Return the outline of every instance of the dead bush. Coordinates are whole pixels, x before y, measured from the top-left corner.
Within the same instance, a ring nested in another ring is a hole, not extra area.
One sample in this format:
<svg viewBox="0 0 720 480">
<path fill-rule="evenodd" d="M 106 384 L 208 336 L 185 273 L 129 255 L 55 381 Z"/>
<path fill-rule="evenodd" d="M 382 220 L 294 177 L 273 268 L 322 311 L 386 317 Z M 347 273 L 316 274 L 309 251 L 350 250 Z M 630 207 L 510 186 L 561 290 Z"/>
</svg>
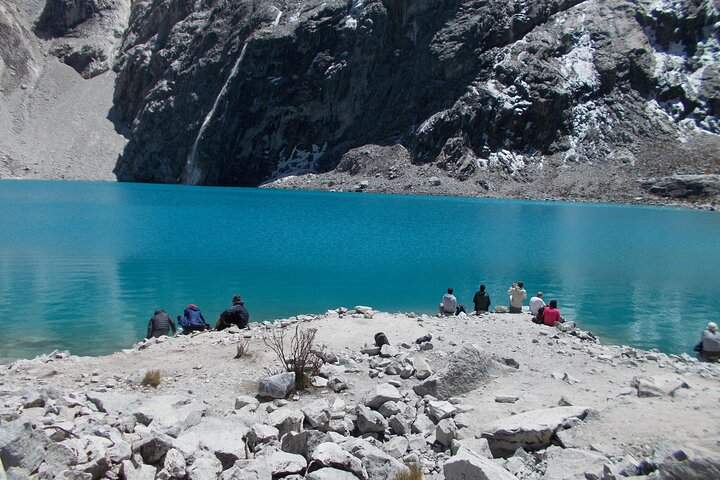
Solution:
<svg viewBox="0 0 720 480">
<path fill-rule="evenodd" d="M 273 330 L 270 336 L 265 338 L 264 342 L 279 358 L 285 371 L 295 373 L 295 389 L 303 389 L 309 386 L 311 377 L 318 374 L 320 368 L 324 362 L 325 346 L 315 346 L 316 329 L 301 329 L 297 325 L 290 341 L 289 351 L 285 340 L 287 329 L 281 328 Z"/>
</svg>

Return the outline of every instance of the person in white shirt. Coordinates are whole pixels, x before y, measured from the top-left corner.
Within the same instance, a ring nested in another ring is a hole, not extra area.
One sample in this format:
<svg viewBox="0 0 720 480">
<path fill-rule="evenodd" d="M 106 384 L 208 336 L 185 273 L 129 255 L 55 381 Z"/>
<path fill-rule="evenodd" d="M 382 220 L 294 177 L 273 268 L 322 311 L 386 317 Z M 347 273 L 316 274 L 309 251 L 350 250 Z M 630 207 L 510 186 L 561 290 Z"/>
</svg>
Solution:
<svg viewBox="0 0 720 480">
<path fill-rule="evenodd" d="M 509 313 L 521 313 L 522 311 L 523 302 L 527 299 L 527 293 L 523 286 L 523 282 L 519 281 L 517 284 L 513 283 L 511 287 L 508 291 L 510 298 L 510 304 Z"/>
<path fill-rule="evenodd" d="M 441 316 L 442 315 L 457 315 L 461 312 L 465 312 L 465 309 L 463 305 L 459 305 L 456 298 L 453 293 L 453 288 L 448 288 L 447 292 L 442 298 L 442 300 L 439 306 Z"/>
<path fill-rule="evenodd" d="M 533 316 L 537 316 L 538 313 L 541 307 L 545 307 L 546 305 L 542 299 L 543 293 L 539 291 L 536 295 L 530 299 L 529 303 L 530 311 Z"/>
</svg>

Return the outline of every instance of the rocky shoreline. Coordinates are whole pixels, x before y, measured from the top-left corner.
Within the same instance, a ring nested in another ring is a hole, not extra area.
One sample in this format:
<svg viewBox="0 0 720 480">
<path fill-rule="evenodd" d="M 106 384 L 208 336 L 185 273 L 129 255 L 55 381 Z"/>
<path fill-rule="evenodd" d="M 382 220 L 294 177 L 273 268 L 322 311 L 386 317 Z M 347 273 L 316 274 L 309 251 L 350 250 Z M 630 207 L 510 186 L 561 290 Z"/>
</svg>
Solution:
<svg viewBox="0 0 720 480">
<path fill-rule="evenodd" d="M 570 322 L 559 329 L 531 324 L 529 315 L 491 314 L 447 318 L 377 312 L 365 306 L 254 324 L 247 328 L 147 340 L 105 357 L 79 357 L 60 351 L 0 368 L 0 479 L 136 479 L 169 478 L 206 479 L 391 479 L 417 465 L 425 478 L 534 479 L 613 479 L 630 478 L 703 479 L 720 477 L 720 463 L 716 458 L 720 421 L 714 411 L 720 396 L 720 365 L 701 363 L 687 355 L 675 355 L 605 344 Z M 282 373 L 279 357 L 262 341 L 284 332 L 287 342 L 296 331 L 316 330 L 315 346 L 322 347 L 323 365 L 306 390 L 292 391 L 294 374 Z M 141 384 L 149 371 L 159 370 L 160 384 L 155 388 Z M 390 344 L 377 348 L 373 335 L 383 331 Z M 240 346 L 246 353 L 236 358 Z"/>
</svg>

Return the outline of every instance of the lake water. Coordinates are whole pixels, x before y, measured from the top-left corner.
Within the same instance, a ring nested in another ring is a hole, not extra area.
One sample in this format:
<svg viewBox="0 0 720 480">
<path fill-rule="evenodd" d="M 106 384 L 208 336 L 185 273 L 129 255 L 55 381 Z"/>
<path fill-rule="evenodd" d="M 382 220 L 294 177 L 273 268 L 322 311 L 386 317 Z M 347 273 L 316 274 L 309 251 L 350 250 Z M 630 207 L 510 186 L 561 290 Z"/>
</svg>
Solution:
<svg viewBox="0 0 720 480">
<path fill-rule="evenodd" d="M 645 207 L 430 197 L 416 197 L 133 184 L 58 182 L 0 181 L 0 293 L 0 363 L 63 348 L 80 355 L 110 353 L 142 339 L 153 309 L 162 307 L 174 317 L 189 303 L 197 303 L 212 325 L 235 293 L 244 295 L 252 320 L 259 321 L 365 303 L 379 310 L 434 314 L 443 292 L 452 285 L 460 302 L 469 304 L 480 282 L 486 283 L 493 305 L 508 305 L 507 289 L 513 281 L 523 280 L 530 295 L 542 289 L 546 300 L 557 298 L 564 317 L 601 336 L 602 340 L 671 352 L 689 352 L 708 320 L 716 320 L 720 284 L 720 216 L 716 213 Z"/>
</svg>

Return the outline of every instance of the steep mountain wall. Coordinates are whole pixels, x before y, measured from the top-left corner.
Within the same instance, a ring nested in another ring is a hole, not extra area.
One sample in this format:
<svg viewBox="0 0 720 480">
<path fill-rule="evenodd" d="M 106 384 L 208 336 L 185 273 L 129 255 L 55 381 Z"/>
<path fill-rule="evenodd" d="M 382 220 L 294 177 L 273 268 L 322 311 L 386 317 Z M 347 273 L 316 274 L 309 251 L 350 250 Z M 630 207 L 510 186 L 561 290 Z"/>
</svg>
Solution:
<svg viewBox="0 0 720 480">
<path fill-rule="evenodd" d="M 396 0 L 229 2 L 169 0 L 135 3 L 121 49 L 114 103 L 133 132 L 115 171 L 121 180 L 229 185 L 254 185 L 304 171 L 332 172 L 347 152 L 364 145 L 403 146 L 414 165 L 434 165 L 440 174 L 457 181 L 481 185 L 498 181 L 531 181 L 544 166 L 593 165 L 643 177 L 676 173 L 719 173 L 720 96 L 718 27 L 720 15 L 713 1 L 537 0 Z"/>
</svg>

